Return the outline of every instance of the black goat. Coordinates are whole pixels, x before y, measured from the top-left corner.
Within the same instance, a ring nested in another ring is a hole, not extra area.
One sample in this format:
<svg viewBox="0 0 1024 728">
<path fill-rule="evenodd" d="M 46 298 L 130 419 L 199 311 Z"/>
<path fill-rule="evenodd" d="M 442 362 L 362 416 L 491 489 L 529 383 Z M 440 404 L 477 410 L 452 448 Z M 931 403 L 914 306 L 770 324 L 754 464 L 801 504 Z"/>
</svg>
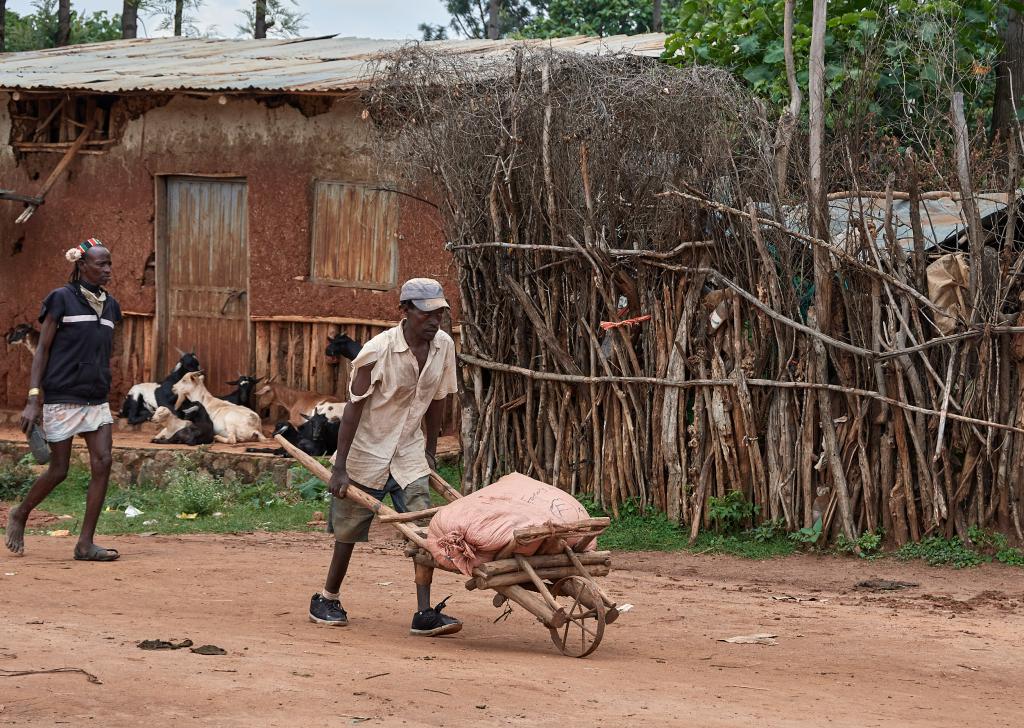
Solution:
<svg viewBox="0 0 1024 728">
<path fill-rule="evenodd" d="M 161 439 L 154 438 L 152 442 L 159 444 L 205 445 L 214 443 L 214 424 L 205 407 L 200 403 L 186 399 L 180 410 L 174 412 L 175 416 L 190 423 L 167 438 Z"/>
<path fill-rule="evenodd" d="M 336 365 L 339 363 L 339 357 L 343 357 L 351 361 L 354 360 L 361 350 L 362 346 L 360 343 L 352 339 L 344 333 L 339 333 L 332 337 L 328 337 L 328 342 L 325 353 L 329 364 Z"/>
<path fill-rule="evenodd" d="M 174 411 L 177 397 L 172 390 L 173 385 L 179 382 L 186 373 L 199 371 L 201 367 L 198 359 L 194 353 L 187 353 L 179 351 L 181 355 L 176 365 L 156 390 L 155 397 L 157 406 L 164 406 Z"/>
<path fill-rule="evenodd" d="M 303 415 L 306 421 L 297 429 L 286 421 L 278 423 L 273 435 L 280 435 L 300 450 L 312 456 L 320 456 L 331 455 L 336 451 L 340 422 L 329 420 L 324 414 L 315 414 L 311 417 Z M 274 454 L 280 456 L 286 456 L 289 454 L 282 448 L 273 449 L 259 448 L 247 448 L 245 452 Z"/>
<path fill-rule="evenodd" d="M 235 386 L 235 390 L 219 398 L 225 401 L 246 407 L 254 411 L 257 411 L 256 403 L 253 397 L 255 386 L 264 379 L 263 377 L 257 378 L 245 375 L 240 375 L 238 379 L 226 382 L 227 385 Z"/>
</svg>

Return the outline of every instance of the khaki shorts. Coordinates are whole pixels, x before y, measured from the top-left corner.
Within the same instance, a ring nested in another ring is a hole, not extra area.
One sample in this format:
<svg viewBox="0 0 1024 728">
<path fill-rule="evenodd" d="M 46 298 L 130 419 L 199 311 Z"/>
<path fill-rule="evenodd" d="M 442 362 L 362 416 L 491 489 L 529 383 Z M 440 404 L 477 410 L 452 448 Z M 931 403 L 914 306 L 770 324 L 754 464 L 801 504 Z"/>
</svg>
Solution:
<svg viewBox="0 0 1024 728">
<path fill-rule="evenodd" d="M 370 526 L 375 512 L 347 498 L 332 498 L 330 526 L 338 543 L 355 543 L 367 541 Z M 387 494 L 391 495 L 395 510 L 401 513 L 425 510 L 431 507 L 429 477 L 425 476 L 411 483 L 403 490 L 393 478 L 390 476 L 383 490 L 366 487 L 352 483 L 349 487 L 357 487 L 381 502 Z"/>
</svg>

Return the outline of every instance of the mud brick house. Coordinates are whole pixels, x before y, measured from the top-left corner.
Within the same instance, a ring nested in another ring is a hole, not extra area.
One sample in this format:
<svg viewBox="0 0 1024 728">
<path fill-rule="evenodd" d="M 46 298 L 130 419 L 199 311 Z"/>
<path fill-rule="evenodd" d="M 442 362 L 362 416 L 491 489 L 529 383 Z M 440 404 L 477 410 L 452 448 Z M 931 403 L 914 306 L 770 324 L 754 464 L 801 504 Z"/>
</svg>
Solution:
<svg viewBox="0 0 1024 728">
<path fill-rule="evenodd" d="M 116 341 L 113 398 L 119 398 L 133 382 L 159 379 L 177 359 L 176 349 L 195 351 L 209 372 L 208 380 L 216 393 L 241 371 L 275 376 L 288 385 L 325 392 L 344 392 L 348 364 L 329 365 L 323 351 L 328 335 L 341 330 L 362 342 L 397 320 L 397 285 L 410 276 L 436 276 L 451 294 L 456 335 L 459 316 L 455 273 L 434 208 L 404 193 L 373 158 L 370 125 L 363 118 L 360 100 L 375 59 L 403 42 L 326 37 L 295 40 L 136 39 L 0 56 L 0 332 L 36 318 L 42 297 L 70 273 L 62 251 L 91 236 L 108 243 L 116 265 L 112 291 L 127 314 Z M 28 383 L 29 353 L 23 346 L 0 347 L 0 407 L 21 407 Z M 664 35 L 623 38 L 570 38 L 553 43 L 582 52 L 621 50 L 655 57 L 662 51 Z M 447 41 L 431 45 L 459 54 L 509 53 L 512 41 Z"/>
</svg>

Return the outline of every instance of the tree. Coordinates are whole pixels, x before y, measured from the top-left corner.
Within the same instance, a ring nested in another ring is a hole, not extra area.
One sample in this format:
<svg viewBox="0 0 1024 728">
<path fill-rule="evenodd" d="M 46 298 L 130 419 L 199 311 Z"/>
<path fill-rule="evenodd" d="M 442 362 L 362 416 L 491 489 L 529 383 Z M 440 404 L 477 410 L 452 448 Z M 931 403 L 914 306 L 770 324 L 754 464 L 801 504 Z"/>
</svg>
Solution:
<svg viewBox="0 0 1024 728">
<path fill-rule="evenodd" d="M 121 18 L 122 38 L 127 39 L 137 38 L 138 4 L 139 0 L 124 0 L 123 5 Z"/>
<path fill-rule="evenodd" d="M 830 0 L 825 40 L 825 93 L 828 98 L 852 82 L 868 89 L 867 110 L 885 120 L 904 115 L 905 104 L 913 105 L 934 92 L 946 73 L 976 91 L 993 80 L 985 71 L 986 60 L 994 56 L 998 43 L 1001 0 Z M 686 0 L 677 8 L 676 31 L 666 40 L 666 55 L 675 63 L 723 66 L 744 79 L 755 93 L 782 107 L 792 98 L 787 81 L 783 43 L 784 0 Z M 798 82 L 806 94 L 808 75 L 808 51 L 811 39 L 812 3 L 796 2 L 793 41 Z M 957 35 L 953 57 L 938 59 L 929 50 L 930 45 L 950 30 Z"/>
<path fill-rule="evenodd" d="M 500 38 L 516 34 L 522 29 L 534 11 L 534 6 L 542 6 L 547 0 L 444 0 L 444 4 L 451 18 L 447 27 L 440 25 L 420 24 L 419 29 L 424 40 L 442 40 L 448 38 L 448 30 L 453 31 L 457 36 L 480 39 L 487 38 Z"/>
<path fill-rule="evenodd" d="M 5 52 L 6 30 L 6 0 L 0 0 L 0 53 Z"/>
<path fill-rule="evenodd" d="M 266 38 L 267 26 L 267 5 L 266 0 L 255 0 L 254 35 L 255 39 L 261 39 Z"/>
<path fill-rule="evenodd" d="M 525 37 L 540 38 L 552 38 L 576 35 L 588 35 L 605 36 L 623 34 L 627 35 L 651 32 L 654 27 L 654 4 L 649 0 L 546 0 L 540 10 L 523 29 L 522 33 Z M 659 11 L 669 10 L 674 12 L 674 8 L 662 8 L 659 3 Z"/>
<path fill-rule="evenodd" d="M 135 0 L 138 8 L 148 17 L 159 21 L 155 29 L 162 31 L 172 30 L 175 36 L 196 37 L 201 35 L 194 13 L 200 10 L 204 4 L 204 0 Z"/>
<path fill-rule="evenodd" d="M 244 22 L 235 27 L 241 38 L 246 36 L 256 38 L 270 36 L 287 38 L 299 36 L 305 25 L 305 14 L 299 12 L 294 6 L 298 6 L 296 0 L 254 0 L 249 8 L 243 8 L 238 11 L 244 18 Z M 265 27 L 261 36 L 257 34 L 261 31 L 257 26 L 257 14 L 261 7 L 265 9 Z"/>
<path fill-rule="evenodd" d="M 58 27 L 55 45 L 59 47 L 70 44 L 71 12 L 70 0 L 59 0 L 58 9 Z"/>
<path fill-rule="evenodd" d="M 998 136 L 1005 140 L 1012 131 L 1015 122 L 1020 119 L 1024 90 L 1024 16 L 1019 8 L 1013 7 L 1019 3 L 1008 3 L 1009 7 L 1007 21 L 1000 38 L 1002 45 L 995 66 L 995 75 L 996 79 L 993 104 L 991 131 L 993 137 Z"/>
<path fill-rule="evenodd" d="M 662 9 L 662 0 L 653 0 L 652 21 L 652 29 L 656 32 L 661 32 L 663 28 Z"/>
<path fill-rule="evenodd" d="M 34 12 L 24 15 L 8 10 L 5 15 L 6 24 L 4 49 L 8 52 L 18 52 L 55 47 L 58 39 L 58 21 L 57 0 L 34 0 L 33 5 Z M 110 16 L 101 11 L 85 14 L 72 10 L 69 20 L 69 44 L 99 42 L 121 38 L 121 20 L 119 15 Z"/>
</svg>

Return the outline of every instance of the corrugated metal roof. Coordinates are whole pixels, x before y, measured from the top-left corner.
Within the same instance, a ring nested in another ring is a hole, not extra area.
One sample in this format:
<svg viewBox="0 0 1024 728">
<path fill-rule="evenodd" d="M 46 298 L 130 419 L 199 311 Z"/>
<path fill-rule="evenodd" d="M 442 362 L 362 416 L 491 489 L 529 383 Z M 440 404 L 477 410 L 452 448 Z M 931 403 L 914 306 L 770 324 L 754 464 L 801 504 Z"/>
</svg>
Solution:
<svg viewBox="0 0 1024 728">
<path fill-rule="evenodd" d="M 836 193 L 828 201 L 831 243 L 840 248 L 858 248 L 863 229 L 867 228 L 879 249 L 887 248 L 885 228 L 886 199 L 878 195 L 863 196 Z M 962 244 L 967 228 L 959 194 L 926 193 L 919 205 L 925 250 L 956 247 Z M 892 212 L 893 228 L 898 244 L 906 253 L 914 250 L 910 200 L 897 198 L 893 200 Z M 1004 192 L 977 193 L 974 197 L 980 219 L 985 223 L 993 216 L 1003 213 L 1008 207 L 1010 195 Z M 786 227 L 806 235 L 809 231 L 806 204 L 783 208 Z M 772 215 L 772 208 L 767 202 L 758 205 L 767 215 Z M 1024 198 L 1024 190 L 1017 190 L 1017 200 Z"/>
<path fill-rule="evenodd" d="M 104 93 L 194 91 L 334 92 L 363 88 L 368 84 L 373 61 L 410 43 L 402 40 L 378 40 L 329 36 L 320 38 L 244 40 L 166 38 L 122 40 L 19 53 L 0 54 L 0 89 L 51 89 L 89 91 Z M 483 58 L 510 53 L 515 46 L 547 47 L 583 53 L 626 53 L 656 57 L 664 50 L 664 33 L 629 36 L 592 37 L 580 36 L 550 40 L 464 40 L 427 42 L 422 45 L 445 52 Z"/>
</svg>

